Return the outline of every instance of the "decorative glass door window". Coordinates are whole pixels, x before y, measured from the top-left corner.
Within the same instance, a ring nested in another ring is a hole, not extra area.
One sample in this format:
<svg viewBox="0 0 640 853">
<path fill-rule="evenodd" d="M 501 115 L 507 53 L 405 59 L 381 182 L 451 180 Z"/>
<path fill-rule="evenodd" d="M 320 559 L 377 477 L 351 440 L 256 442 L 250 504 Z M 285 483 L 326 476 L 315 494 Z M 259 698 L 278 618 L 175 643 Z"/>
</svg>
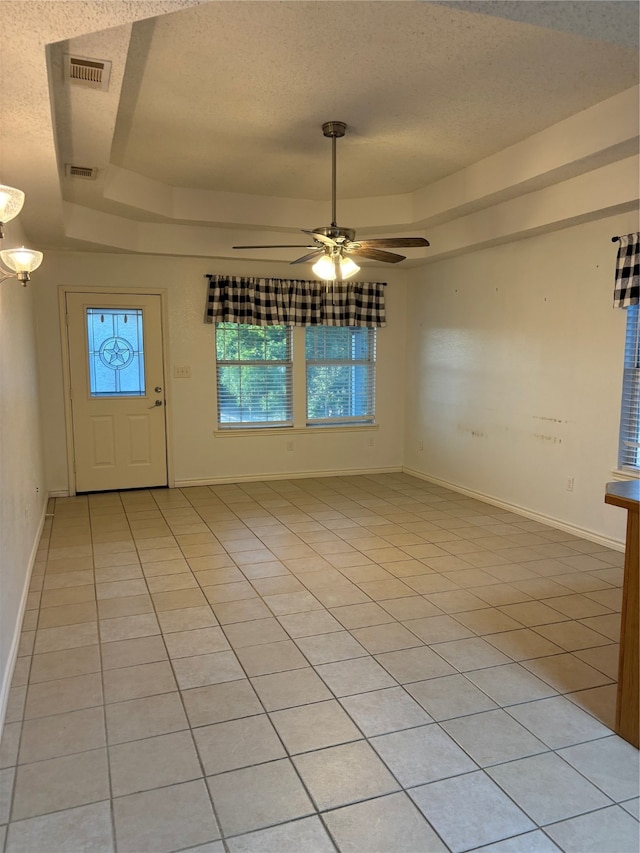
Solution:
<svg viewBox="0 0 640 853">
<path fill-rule="evenodd" d="M 137 309 L 87 308 L 86 313 L 89 368 L 90 390 L 90 397 L 124 397 L 145 395 L 145 374 L 143 332 L 143 310 Z"/>
</svg>

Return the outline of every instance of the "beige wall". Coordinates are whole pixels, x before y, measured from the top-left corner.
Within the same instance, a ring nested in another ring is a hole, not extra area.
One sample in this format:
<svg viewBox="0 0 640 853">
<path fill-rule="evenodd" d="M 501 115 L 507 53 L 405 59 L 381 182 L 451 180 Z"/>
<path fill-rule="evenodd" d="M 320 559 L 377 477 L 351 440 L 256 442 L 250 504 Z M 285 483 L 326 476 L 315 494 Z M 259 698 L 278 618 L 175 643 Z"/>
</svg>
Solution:
<svg viewBox="0 0 640 853">
<path fill-rule="evenodd" d="M 605 538 L 621 541 L 624 536 L 624 514 L 603 504 L 604 486 L 616 468 L 625 324 L 625 312 L 611 308 L 616 249 L 610 237 L 637 230 L 637 216 L 624 214 L 446 260 L 411 272 L 407 295 L 407 335 L 408 339 L 406 427 L 404 463 L 406 468 Z M 573 491 L 566 490 L 569 477 L 574 479 Z"/>
<path fill-rule="evenodd" d="M 0 731 L 6 706 L 9 679 L 17 651 L 17 643 L 31 567 L 34 559 L 46 503 L 46 487 L 41 448 L 33 290 L 22 287 L 14 278 L 0 283 Z M 6 239 L 8 244 L 15 227 L 6 226 Z"/>
<path fill-rule="evenodd" d="M 216 420 L 214 330 L 203 322 L 207 284 L 205 272 L 295 277 L 288 265 L 260 265 L 259 271 L 251 262 L 239 261 L 234 265 L 202 259 L 128 255 L 50 252 L 34 286 L 37 295 L 43 408 L 46 423 L 45 446 L 48 489 L 60 493 L 68 489 L 60 328 L 58 318 L 58 291 L 60 286 L 159 288 L 167 290 L 169 317 L 169 396 L 168 417 L 175 484 L 306 474 L 401 468 L 404 427 L 404 272 L 395 270 L 374 279 L 388 281 L 387 294 L 388 326 L 378 330 L 377 430 L 303 431 L 294 434 L 246 435 L 235 438 L 214 436 Z M 191 367 L 191 379 L 172 379 L 174 365 Z M 293 439 L 294 451 L 287 451 L 287 443 Z"/>
</svg>

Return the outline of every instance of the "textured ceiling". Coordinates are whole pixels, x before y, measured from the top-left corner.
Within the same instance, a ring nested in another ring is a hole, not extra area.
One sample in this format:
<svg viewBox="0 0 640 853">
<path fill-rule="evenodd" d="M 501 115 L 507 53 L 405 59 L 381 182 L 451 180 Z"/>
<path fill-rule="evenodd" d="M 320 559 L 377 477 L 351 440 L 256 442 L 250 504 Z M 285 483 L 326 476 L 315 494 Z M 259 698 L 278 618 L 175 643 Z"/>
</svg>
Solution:
<svg viewBox="0 0 640 853">
<path fill-rule="evenodd" d="M 321 123 L 334 119 L 347 122 L 347 136 L 338 142 L 338 201 L 413 193 L 638 83 L 638 4 L 634 2 L 416 2 L 369 0 L 190 2 L 159 2 L 0 2 L 4 58 L 0 70 L 5 98 L 0 110 L 2 151 L 0 179 L 28 190 L 29 204 L 23 216 L 30 238 L 44 246 L 77 246 L 63 235 L 63 201 L 137 221 L 182 220 L 161 205 L 118 200 L 112 188 L 116 173 L 146 180 L 158 196 L 171 188 L 239 194 L 250 199 L 326 201 L 330 196 L 331 143 L 322 136 Z M 65 52 L 114 62 L 109 92 L 92 91 L 69 85 L 62 77 L 62 60 Z M 64 163 L 96 167 L 97 181 L 66 180 Z M 214 223 L 216 227 L 234 226 L 232 213 Z M 265 229 L 276 227 L 266 214 L 259 225 Z"/>
<path fill-rule="evenodd" d="M 338 146 L 341 196 L 352 197 L 412 192 L 634 84 L 638 63 L 634 51 L 560 32 L 428 3 L 402 2 L 246 2 L 210 4 L 135 25 L 114 137 L 112 160 L 116 165 L 175 186 L 301 198 L 327 198 L 330 191 L 330 145 L 320 132 L 323 121 L 337 119 L 347 122 L 349 135 Z"/>
</svg>

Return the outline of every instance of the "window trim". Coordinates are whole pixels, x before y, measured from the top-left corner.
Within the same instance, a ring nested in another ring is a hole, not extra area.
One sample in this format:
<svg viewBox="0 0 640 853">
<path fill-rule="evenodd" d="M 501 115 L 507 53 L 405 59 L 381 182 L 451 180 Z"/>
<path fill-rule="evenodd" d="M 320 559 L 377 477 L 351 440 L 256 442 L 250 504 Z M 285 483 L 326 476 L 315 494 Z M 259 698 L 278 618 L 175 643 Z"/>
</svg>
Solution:
<svg viewBox="0 0 640 853">
<path fill-rule="evenodd" d="M 218 438 L 243 437 L 255 436 L 257 432 L 261 435 L 272 435 L 319 434 L 343 432 L 347 433 L 379 431 L 379 424 L 364 424 L 360 423 L 352 425 L 340 425 L 284 427 L 261 427 L 253 430 L 244 428 L 220 429 L 213 429 L 213 435 Z"/>
</svg>

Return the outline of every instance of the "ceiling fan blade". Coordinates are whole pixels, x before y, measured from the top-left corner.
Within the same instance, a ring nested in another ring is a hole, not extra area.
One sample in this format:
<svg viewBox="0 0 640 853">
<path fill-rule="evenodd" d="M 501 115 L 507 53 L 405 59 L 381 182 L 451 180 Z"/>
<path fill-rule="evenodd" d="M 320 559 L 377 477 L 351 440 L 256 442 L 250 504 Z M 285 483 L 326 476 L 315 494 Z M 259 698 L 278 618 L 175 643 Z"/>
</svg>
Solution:
<svg viewBox="0 0 640 853">
<path fill-rule="evenodd" d="M 233 246 L 232 249 L 262 249 L 285 248 L 306 248 L 310 249 L 315 247 L 306 245 L 296 244 L 280 244 L 278 245 L 253 245 Z"/>
<path fill-rule="evenodd" d="M 312 260 L 317 259 L 320 255 L 324 254 L 324 249 L 317 248 L 316 250 L 299 258 L 289 263 L 293 264 L 297 264 L 306 262 Z"/>
<path fill-rule="evenodd" d="M 397 263 L 405 259 L 405 256 L 398 254 L 384 251 L 374 248 L 349 248 L 346 249 L 348 253 L 369 259 L 389 263 Z"/>
<path fill-rule="evenodd" d="M 389 248 L 412 247 L 426 247 L 430 246 L 429 241 L 421 237 L 399 237 L 395 238 L 392 237 L 388 238 L 377 238 L 354 241 L 364 248 Z"/>
<path fill-rule="evenodd" d="M 305 233 L 310 235 L 316 240 L 324 244 L 332 247 L 336 245 L 336 241 L 331 238 L 326 236 L 323 234 L 308 230 L 304 229 L 300 229 Z"/>
</svg>

